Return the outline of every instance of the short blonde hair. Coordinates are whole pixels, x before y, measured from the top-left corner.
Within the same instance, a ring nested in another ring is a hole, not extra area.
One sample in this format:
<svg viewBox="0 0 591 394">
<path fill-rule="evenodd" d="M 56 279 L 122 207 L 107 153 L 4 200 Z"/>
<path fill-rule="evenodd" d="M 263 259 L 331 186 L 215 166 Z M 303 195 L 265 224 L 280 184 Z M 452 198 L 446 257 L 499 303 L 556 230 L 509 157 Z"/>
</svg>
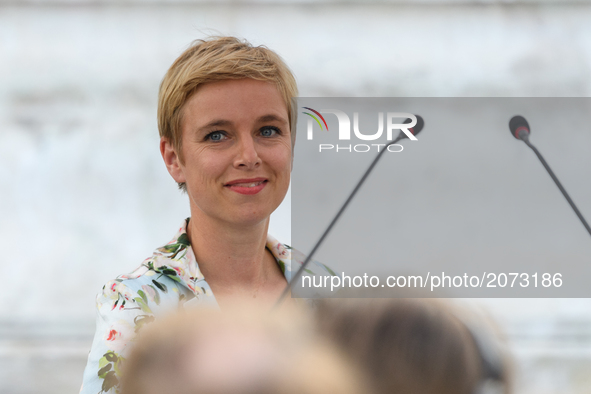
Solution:
<svg viewBox="0 0 591 394">
<path fill-rule="evenodd" d="M 168 139 L 172 144 L 182 164 L 184 162 L 182 155 L 182 131 L 181 127 L 184 105 L 201 84 L 216 81 L 247 78 L 275 83 L 287 107 L 293 149 L 295 142 L 297 112 L 292 107 L 292 99 L 298 96 L 298 90 L 294 76 L 279 55 L 264 46 L 255 47 L 245 40 L 241 40 L 235 37 L 209 37 L 205 39 L 195 40 L 175 61 L 169 69 L 161 82 L 158 101 L 158 124 L 160 136 Z M 179 189 L 186 191 L 185 183 L 179 183 Z"/>
<path fill-rule="evenodd" d="M 362 376 L 352 364 L 343 358 L 335 347 L 315 334 L 313 325 L 305 311 L 298 308 L 289 308 L 271 313 L 259 305 L 241 303 L 224 307 L 224 311 L 199 308 L 191 310 L 159 320 L 142 330 L 122 370 L 121 390 L 123 394 L 317 394 L 335 393 L 342 394 L 367 394 Z"/>
</svg>

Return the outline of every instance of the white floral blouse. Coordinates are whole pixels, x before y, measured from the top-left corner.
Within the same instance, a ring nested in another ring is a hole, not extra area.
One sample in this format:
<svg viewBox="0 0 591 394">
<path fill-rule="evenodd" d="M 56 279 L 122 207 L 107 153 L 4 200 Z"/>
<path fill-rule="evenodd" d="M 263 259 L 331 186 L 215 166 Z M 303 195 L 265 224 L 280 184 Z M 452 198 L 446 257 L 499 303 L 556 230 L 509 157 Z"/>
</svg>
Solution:
<svg viewBox="0 0 591 394">
<path fill-rule="evenodd" d="M 141 328 L 158 317 L 182 307 L 188 300 L 192 304 L 218 306 L 211 289 L 199 269 L 185 229 L 190 219 L 186 219 L 174 238 L 167 244 L 155 250 L 153 254 L 131 273 L 122 275 L 108 282 L 96 298 L 97 316 L 96 331 L 84 373 L 81 394 L 119 393 L 119 385 L 121 366 L 125 361 L 134 338 Z M 304 262 L 305 256 L 287 245 L 282 244 L 269 235 L 266 246 L 274 256 L 287 281 L 291 280 L 292 269 L 291 262 L 296 261 L 298 267 Z M 332 270 L 320 263 L 311 260 L 311 269 L 323 274 L 335 275 Z M 310 274 L 315 272 L 306 269 Z"/>
</svg>

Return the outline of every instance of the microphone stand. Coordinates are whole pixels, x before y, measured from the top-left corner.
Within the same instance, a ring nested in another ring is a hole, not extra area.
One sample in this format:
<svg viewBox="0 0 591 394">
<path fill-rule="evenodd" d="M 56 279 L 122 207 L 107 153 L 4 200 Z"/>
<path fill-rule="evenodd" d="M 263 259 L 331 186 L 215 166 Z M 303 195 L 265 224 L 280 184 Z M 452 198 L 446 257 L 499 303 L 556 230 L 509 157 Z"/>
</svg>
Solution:
<svg viewBox="0 0 591 394">
<path fill-rule="evenodd" d="M 296 283 L 311 260 L 313 256 L 346 208 L 379 160 L 384 152 L 385 152 L 389 146 L 407 137 L 401 132 L 396 139 L 385 145 L 383 150 L 378 153 L 378 154 L 371 164 L 355 187 L 353 191 L 349 196 L 329 225 L 306 258 L 303 264 L 291 279 L 291 281 L 282 293 L 275 304 L 273 309 L 277 309 L 290 292 L 291 290 L 292 284 Z"/>
<path fill-rule="evenodd" d="M 532 145 L 529 140 L 529 134 L 525 132 L 519 133 L 519 137 L 532 149 L 539 159 L 553 180 L 576 214 L 586 229 L 591 236 L 591 228 L 586 221 L 574 203 L 553 172 L 545 160 L 535 146 Z"/>
</svg>

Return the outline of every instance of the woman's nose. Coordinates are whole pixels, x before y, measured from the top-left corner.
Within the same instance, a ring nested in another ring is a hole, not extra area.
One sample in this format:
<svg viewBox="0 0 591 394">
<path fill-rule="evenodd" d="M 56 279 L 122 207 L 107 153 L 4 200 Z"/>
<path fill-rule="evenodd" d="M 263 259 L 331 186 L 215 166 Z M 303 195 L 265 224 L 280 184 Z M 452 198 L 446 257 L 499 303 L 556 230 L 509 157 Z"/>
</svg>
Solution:
<svg viewBox="0 0 591 394">
<path fill-rule="evenodd" d="M 262 162 L 258 154 L 256 144 L 253 138 L 250 135 L 249 137 L 241 138 L 238 146 L 238 150 L 234 164 L 235 167 L 255 168 Z"/>
</svg>

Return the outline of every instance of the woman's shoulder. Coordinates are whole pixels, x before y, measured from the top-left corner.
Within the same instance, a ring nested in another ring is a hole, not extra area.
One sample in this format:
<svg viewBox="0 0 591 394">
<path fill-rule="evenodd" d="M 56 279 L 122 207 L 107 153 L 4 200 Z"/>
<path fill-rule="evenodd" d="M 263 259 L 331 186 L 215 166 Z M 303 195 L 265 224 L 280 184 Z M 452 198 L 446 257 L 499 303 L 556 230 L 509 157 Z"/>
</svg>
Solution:
<svg viewBox="0 0 591 394">
<path fill-rule="evenodd" d="M 268 234 L 267 239 L 267 247 L 277 259 L 279 264 L 287 279 L 291 280 L 291 273 L 297 272 L 306 260 L 307 256 L 295 248 L 287 244 L 280 242 L 272 236 Z M 311 275 L 324 275 L 337 276 L 337 273 L 327 265 L 313 259 L 308 264 L 304 270 L 307 273 Z"/>
<path fill-rule="evenodd" d="M 123 310 L 127 308 L 138 309 L 145 313 L 154 314 L 160 309 L 171 307 L 175 307 L 195 296 L 187 287 L 182 285 L 177 272 L 168 268 L 157 268 L 153 266 L 153 261 L 149 257 L 139 267 L 130 273 L 120 275 L 116 278 L 108 281 L 102 288 L 97 297 L 97 306 L 101 309 L 106 308 L 111 311 L 116 309 Z"/>
<path fill-rule="evenodd" d="M 98 298 L 104 301 L 120 302 L 111 306 L 114 308 L 130 302 L 134 303 L 145 312 L 150 313 L 157 309 L 171 305 L 178 306 L 178 303 L 194 298 L 207 298 L 211 292 L 200 271 L 195 260 L 186 231 L 186 220 L 171 241 L 155 249 L 150 257 L 146 259 L 135 269 L 129 273 L 123 274 L 105 284 Z"/>
</svg>

